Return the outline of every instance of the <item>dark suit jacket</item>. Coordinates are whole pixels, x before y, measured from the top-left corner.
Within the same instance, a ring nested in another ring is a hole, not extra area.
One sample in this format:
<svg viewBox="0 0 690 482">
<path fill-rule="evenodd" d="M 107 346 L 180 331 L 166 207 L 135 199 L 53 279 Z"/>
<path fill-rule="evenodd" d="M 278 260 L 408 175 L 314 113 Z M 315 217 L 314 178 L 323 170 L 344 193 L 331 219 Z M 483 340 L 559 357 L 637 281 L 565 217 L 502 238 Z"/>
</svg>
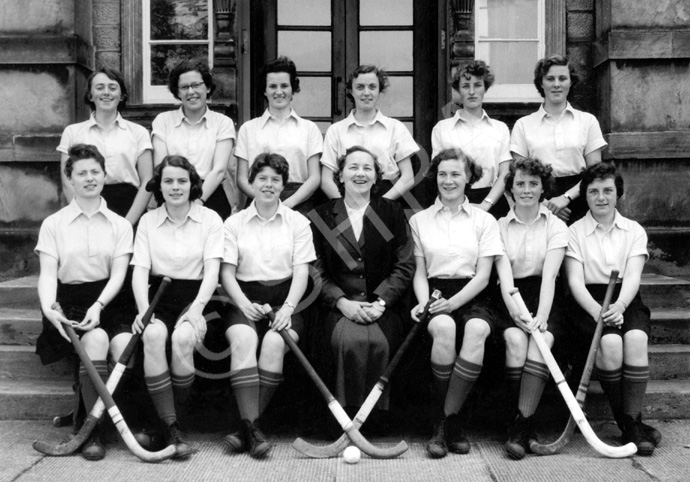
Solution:
<svg viewBox="0 0 690 482">
<path fill-rule="evenodd" d="M 380 297 L 390 306 L 398 302 L 410 286 L 414 271 L 413 243 L 408 223 L 401 206 L 397 203 L 382 198 L 372 199 L 364 214 L 362 245 L 358 243 L 351 226 L 343 198 L 330 201 L 310 213 L 317 259 L 316 266 L 322 279 L 322 299 L 327 308 L 334 309 L 338 298 L 352 294 L 345 291 L 339 281 L 342 275 L 350 272 L 356 267 L 358 260 L 364 260 L 367 301 L 374 301 Z"/>
</svg>

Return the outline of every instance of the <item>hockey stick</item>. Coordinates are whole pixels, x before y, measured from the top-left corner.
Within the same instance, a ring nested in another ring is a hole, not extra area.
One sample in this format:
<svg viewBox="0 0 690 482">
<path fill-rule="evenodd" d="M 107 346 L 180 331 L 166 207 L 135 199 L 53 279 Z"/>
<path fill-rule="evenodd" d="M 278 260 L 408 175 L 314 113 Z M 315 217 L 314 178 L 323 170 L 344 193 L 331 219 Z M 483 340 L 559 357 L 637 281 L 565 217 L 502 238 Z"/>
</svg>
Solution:
<svg viewBox="0 0 690 482">
<path fill-rule="evenodd" d="M 32 444 L 34 449 L 47 455 L 56 456 L 70 455 L 83 445 L 99 421 L 106 407 L 115 425 L 129 449 L 139 458 L 147 462 L 158 462 L 172 457 L 175 453 L 175 446 L 172 445 L 158 452 L 148 452 L 140 446 L 127 426 L 111 395 L 117 386 L 133 352 L 143 332 L 133 335 L 109 377 L 107 385 L 103 383 L 101 379 L 71 326 L 65 325 L 65 329 L 72 342 L 100 397 L 87 417 L 78 434 L 69 441 L 55 445 L 40 441 L 36 441 Z M 170 283 L 170 278 L 164 277 L 149 307 L 142 318 L 144 328 L 149 323 L 156 305 L 163 293 Z M 59 310 L 59 305 L 55 308 Z"/>
<path fill-rule="evenodd" d="M 398 457 L 408 449 L 406 442 L 402 441 L 395 446 L 390 448 L 383 448 L 377 447 L 367 441 L 332 394 L 301 350 L 286 330 L 283 329 L 278 332 L 285 342 L 295 355 L 307 373 L 315 384 L 326 401 L 330 410 L 349 438 L 360 450 L 373 458 L 385 459 Z M 275 319 L 275 314 L 270 310 L 267 314 L 272 323 Z"/>
<path fill-rule="evenodd" d="M 633 443 L 629 443 L 623 446 L 611 446 L 604 443 L 598 438 L 589 424 L 577 401 L 568 386 L 560 369 L 542 335 L 538 328 L 533 328 L 531 334 L 537 345 L 571 413 L 581 432 L 589 444 L 600 454 L 610 458 L 622 458 L 630 456 L 636 453 L 638 447 Z M 531 320 L 531 316 L 520 294 L 518 289 L 513 289 L 510 293 L 523 316 Z"/>
<path fill-rule="evenodd" d="M 576 395 L 576 399 L 580 407 L 584 410 L 585 402 L 594 365 L 603 329 L 603 315 L 609 308 L 619 273 L 617 270 L 612 270 L 596 327 Z M 577 424 L 571 415 L 561 436 L 556 440 L 549 444 L 541 444 L 536 440 L 530 438 L 529 443 L 530 449 L 535 453 L 541 455 L 552 455 L 557 453 L 568 444 Z"/>
<path fill-rule="evenodd" d="M 354 425 L 358 430 L 366 420 L 368 416 L 378 401 L 390 378 L 397 366 L 400 360 L 409 347 L 424 323 L 428 319 L 430 305 L 435 301 L 441 298 L 441 291 L 435 290 L 425 306 L 423 311 L 419 317 L 419 322 L 414 324 L 404 341 L 370 393 L 353 420 Z M 349 445 L 349 438 L 347 434 L 343 434 L 336 442 L 326 446 L 316 446 L 298 437 L 293 443 L 293 448 L 302 453 L 312 458 L 328 458 L 335 457 Z"/>
</svg>

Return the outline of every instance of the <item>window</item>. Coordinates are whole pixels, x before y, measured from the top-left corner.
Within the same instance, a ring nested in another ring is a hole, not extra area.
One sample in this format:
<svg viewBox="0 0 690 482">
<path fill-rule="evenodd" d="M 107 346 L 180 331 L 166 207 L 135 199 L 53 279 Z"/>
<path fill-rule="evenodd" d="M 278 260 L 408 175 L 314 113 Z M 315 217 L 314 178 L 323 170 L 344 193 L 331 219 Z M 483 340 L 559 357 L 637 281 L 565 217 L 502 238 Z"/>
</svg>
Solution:
<svg viewBox="0 0 690 482">
<path fill-rule="evenodd" d="M 148 103 L 172 103 L 176 100 L 168 90 L 167 85 L 168 73 L 179 61 L 189 58 L 206 58 L 212 67 L 213 37 L 214 39 L 212 15 L 208 14 L 213 11 L 212 0 L 143 0 L 142 9 L 142 62 L 143 102 Z"/>
<path fill-rule="evenodd" d="M 484 60 L 491 66 L 496 78 L 494 84 L 484 97 L 486 102 L 541 102 L 542 100 L 533 83 L 534 66 L 539 59 L 544 57 L 546 48 L 545 15 L 545 0 L 476 0 L 475 9 L 475 58 Z"/>
</svg>

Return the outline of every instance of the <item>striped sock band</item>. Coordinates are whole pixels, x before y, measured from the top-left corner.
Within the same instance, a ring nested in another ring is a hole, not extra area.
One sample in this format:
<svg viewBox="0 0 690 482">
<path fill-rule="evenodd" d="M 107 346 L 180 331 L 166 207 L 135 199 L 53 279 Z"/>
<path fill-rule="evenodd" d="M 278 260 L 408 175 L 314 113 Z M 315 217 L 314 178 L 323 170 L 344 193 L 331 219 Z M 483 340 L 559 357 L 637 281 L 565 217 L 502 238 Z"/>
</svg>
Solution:
<svg viewBox="0 0 690 482">
<path fill-rule="evenodd" d="M 83 398 L 85 408 L 88 414 L 91 410 L 99 397 L 96 389 L 83 364 L 80 363 L 79 368 L 79 375 L 80 391 Z M 103 382 L 106 383 L 108 376 L 108 365 L 106 360 L 93 360 L 92 362 L 98 374 Z"/>
<path fill-rule="evenodd" d="M 283 382 L 284 378 L 282 373 L 267 371 L 268 370 L 258 369 L 260 383 L 259 398 L 259 415 L 262 414 L 280 385 Z"/>
<path fill-rule="evenodd" d="M 170 374 L 168 370 L 156 376 L 145 377 L 146 384 L 152 401 L 161 420 L 168 425 L 174 424 L 177 420 L 174 404 L 174 399 Z"/>
<path fill-rule="evenodd" d="M 259 412 L 259 394 L 260 380 L 257 366 L 249 368 L 231 371 L 230 374 L 230 382 L 236 398 L 241 418 L 253 422 L 258 418 Z"/>
<path fill-rule="evenodd" d="M 612 370 L 605 370 L 597 368 L 597 373 L 598 379 L 614 413 L 622 413 L 623 409 L 622 373 L 622 367 Z"/>
<path fill-rule="evenodd" d="M 458 413 L 462 407 L 474 384 L 481 372 L 482 365 L 470 362 L 458 356 L 453 369 L 444 405 L 444 412 L 446 416 Z"/>
</svg>

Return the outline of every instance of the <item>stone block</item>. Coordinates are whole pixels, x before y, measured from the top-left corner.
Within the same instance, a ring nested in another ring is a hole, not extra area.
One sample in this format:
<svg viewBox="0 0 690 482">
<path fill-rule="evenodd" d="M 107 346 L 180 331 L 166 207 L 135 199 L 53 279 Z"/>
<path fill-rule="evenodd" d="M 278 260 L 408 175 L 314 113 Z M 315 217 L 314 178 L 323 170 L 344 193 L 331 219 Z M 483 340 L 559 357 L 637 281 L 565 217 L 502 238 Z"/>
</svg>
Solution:
<svg viewBox="0 0 690 482">
<path fill-rule="evenodd" d="M 0 190 L 3 194 L 0 198 L 0 223 L 12 226 L 36 226 L 47 216 L 55 212 L 60 208 L 59 191 L 59 163 L 53 163 L 49 166 L 37 165 L 26 163 L 14 163 L 7 165 L 0 165 Z"/>
<path fill-rule="evenodd" d="M 690 75 L 690 65 L 685 61 L 615 61 L 610 63 L 611 132 L 632 131 L 661 131 L 690 129 L 690 106 L 686 101 L 690 96 L 690 85 L 687 81 Z"/>
<path fill-rule="evenodd" d="M 120 17 L 120 6 L 119 2 L 113 2 L 95 1 L 93 4 L 93 23 L 95 26 L 102 25 L 120 25 L 121 20 Z"/>
<path fill-rule="evenodd" d="M 74 68 L 70 66 L 62 65 L 48 66 L 29 66 L 17 68 L 0 69 L 0 83 L 6 92 L 12 92 L 12 96 L 6 96 L 4 100 L 3 111 L 12 115 L 0 116 L 0 133 L 14 134 L 28 132 L 61 132 L 66 125 L 73 122 L 74 110 L 73 76 Z"/>
<path fill-rule="evenodd" d="M 592 13 L 586 12 L 567 12 L 567 38 L 568 42 L 586 41 L 590 41 L 594 39 L 594 18 Z"/>
<path fill-rule="evenodd" d="M 0 17 L 0 32 L 13 35 L 30 34 L 69 34 L 74 33 L 75 11 L 75 0 L 2 0 L 2 13 Z"/>
<path fill-rule="evenodd" d="M 567 0 L 567 11 L 589 11 L 593 10 L 594 0 Z"/>
<path fill-rule="evenodd" d="M 93 26 L 94 44 L 98 51 L 118 51 L 119 53 L 121 43 L 120 40 L 120 25 L 101 25 L 101 26 Z"/>
<path fill-rule="evenodd" d="M 107 52 L 96 52 L 96 64 L 98 68 L 108 67 L 120 71 L 121 69 L 121 56 L 119 52 L 105 51 Z"/>
<path fill-rule="evenodd" d="M 690 23 L 690 3 L 686 0 L 631 1 L 627 0 L 608 0 L 603 8 L 610 8 L 610 14 L 611 28 L 686 28 Z"/>
</svg>

